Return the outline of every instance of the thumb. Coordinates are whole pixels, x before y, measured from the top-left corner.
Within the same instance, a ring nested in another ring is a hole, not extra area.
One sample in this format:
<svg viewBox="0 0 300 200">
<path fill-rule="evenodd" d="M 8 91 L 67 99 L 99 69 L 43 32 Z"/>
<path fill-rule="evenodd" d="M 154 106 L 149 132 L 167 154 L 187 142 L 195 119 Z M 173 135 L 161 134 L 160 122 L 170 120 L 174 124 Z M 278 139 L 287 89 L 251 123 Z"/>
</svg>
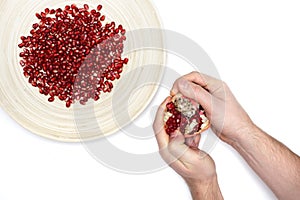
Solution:
<svg viewBox="0 0 300 200">
<path fill-rule="evenodd" d="M 170 143 L 172 143 L 172 145 L 176 145 L 177 146 L 186 144 L 185 143 L 185 138 L 184 136 L 180 131 L 176 130 L 176 131 L 170 134 Z"/>
<path fill-rule="evenodd" d="M 175 132 L 171 134 L 170 139 L 170 141 L 168 147 L 169 153 L 173 155 L 177 160 L 180 160 L 184 162 L 190 162 L 192 157 L 194 157 L 189 154 L 192 154 L 191 150 L 185 143 L 185 139 L 184 135 L 177 130 Z"/>
<path fill-rule="evenodd" d="M 185 144 L 191 148 L 194 149 L 198 149 L 199 144 L 201 139 L 201 134 L 198 134 L 192 137 L 189 137 L 185 139 Z"/>
</svg>

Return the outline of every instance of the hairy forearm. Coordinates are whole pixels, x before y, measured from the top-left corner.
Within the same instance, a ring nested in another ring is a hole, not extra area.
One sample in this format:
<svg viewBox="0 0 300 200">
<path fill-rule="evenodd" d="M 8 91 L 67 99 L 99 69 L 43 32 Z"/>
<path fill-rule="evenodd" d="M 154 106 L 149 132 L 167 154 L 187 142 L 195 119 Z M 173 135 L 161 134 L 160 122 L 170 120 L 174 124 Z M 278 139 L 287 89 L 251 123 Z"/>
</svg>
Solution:
<svg viewBox="0 0 300 200">
<path fill-rule="evenodd" d="M 211 181 L 209 181 L 205 183 L 199 183 L 192 181 L 186 181 L 189 187 L 193 200 L 223 200 L 223 199 L 217 180 L 217 178 L 215 178 Z"/>
<path fill-rule="evenodd" d="M 261 178 L 270 188 L 279 199 L 290 200 L 299 199 L 300 195 L 300 158 L 290 150 L 287 147 L 259 129 L 258 127 L 254 126 L 253 128 L 249 129 L 242 134 L 240 134 L 239 138 L 232 145 L 243 157 L 251 167 Z"/>
</svg>

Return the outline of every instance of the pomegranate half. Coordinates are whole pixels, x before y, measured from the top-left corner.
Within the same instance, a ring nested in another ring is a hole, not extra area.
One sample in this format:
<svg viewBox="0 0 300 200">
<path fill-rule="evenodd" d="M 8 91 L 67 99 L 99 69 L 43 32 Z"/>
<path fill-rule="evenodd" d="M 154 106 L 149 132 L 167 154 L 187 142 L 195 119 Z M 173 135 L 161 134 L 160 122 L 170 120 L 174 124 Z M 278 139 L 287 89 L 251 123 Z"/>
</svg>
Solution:
<svg viewBox="0 0 300 200">
<path fill-rule="evenodd" d="M 191 137 L 197 134 L 199 134 L 206 130 L 210 127 L 210 122 L 206 116 L 204 110 L 201 105 L 184 96 L 180 94 L 176 94 L 178 95 L 173 96 L 172 101 L 167 104 L 164 117 L 164 121 L 166 133 L 170 135 L 172 133 L 178 129 L 186 137 Z"/>
</svg>

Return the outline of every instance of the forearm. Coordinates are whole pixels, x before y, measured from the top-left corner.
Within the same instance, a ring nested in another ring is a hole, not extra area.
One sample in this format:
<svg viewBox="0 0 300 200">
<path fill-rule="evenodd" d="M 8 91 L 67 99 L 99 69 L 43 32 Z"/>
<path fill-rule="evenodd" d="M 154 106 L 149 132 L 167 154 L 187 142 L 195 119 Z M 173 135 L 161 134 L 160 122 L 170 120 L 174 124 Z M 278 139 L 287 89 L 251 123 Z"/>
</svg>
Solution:
<svg viewBox="0 0 300 200">
<path fill-rule="evenodd" d="M 192 181 L 186 181 L 189 187 L 193 200 L 223 200 L 223 199 L 217 180 L 217 178 L 215 178 L 211 181 L 209 181 L 205 183 L 199 183 Z"/>
<path fill-rule="evenodd" d="M 240 136 L 232 145 L 243 157 L 251 167 L 261 178 L 270 188 L 279 199 L 299 199 L 300 195 L 300 158 L 285 146 L 261 130 L 257 127 L 253 127 L 253 128 L 246 131 L 242 134 Z"/>
</svg>

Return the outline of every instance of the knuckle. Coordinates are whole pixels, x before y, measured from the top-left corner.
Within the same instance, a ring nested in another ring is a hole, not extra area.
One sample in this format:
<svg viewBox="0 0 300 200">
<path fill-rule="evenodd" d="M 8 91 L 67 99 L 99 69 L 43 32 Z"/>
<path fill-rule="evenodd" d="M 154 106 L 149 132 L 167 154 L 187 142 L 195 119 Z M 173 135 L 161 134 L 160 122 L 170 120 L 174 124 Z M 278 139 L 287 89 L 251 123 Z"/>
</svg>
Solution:
<svg viewBox="0 0 300 200">
<path fill-rule="evenodd" d="M 193 71 L 192 73 L 191 71 L 191 75 L 198 76 L 201 74 L 197 71 Z"/>
<path fill-rule="evenodd" d="M 191 84 L 192 88 L 193 89 L 195 93 L 199 93 L 200 91 L 200 86 L 199 86 L 195 84 Z"/>
<path fill-rule="evenodd" d="M 176 79 L 175 83 L 178 85 L 179 82 L 186 79 L 184 78 L 186 77 L 178 77 L 180 78 Z"/>
<path fill-rule="evenodd" d="M 195 98 L 199 98 L 201 95 L 200 96 L 201 92 L 201 87 L 197 85 L 193 84 L 192 86 L 193 92 L 195 94 L 193 94 Z"/>
</svg>

